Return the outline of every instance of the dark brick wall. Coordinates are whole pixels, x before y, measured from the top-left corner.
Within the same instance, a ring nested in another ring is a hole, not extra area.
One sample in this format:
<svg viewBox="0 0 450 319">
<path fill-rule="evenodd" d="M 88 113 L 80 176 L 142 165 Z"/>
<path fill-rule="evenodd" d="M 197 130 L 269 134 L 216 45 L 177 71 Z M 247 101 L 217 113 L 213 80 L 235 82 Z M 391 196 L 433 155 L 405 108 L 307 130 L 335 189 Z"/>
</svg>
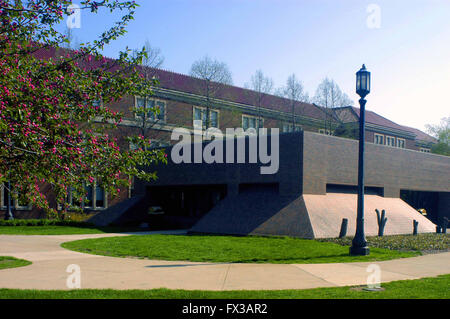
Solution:
<svg viewBox="0 0 450 319">
<path fill-rule="evenodd" d="M 431 191 L 450 192 L 450 157 L 443 156 L 396 148 L 366 143 L 365 148 L 365 186 L 384 187 L 384 197 L 399 197 L 400 189 L 405 189 L 421 191 Z M 305 194 L 325 194 L 327 184 L 357 185 L 358 141 L 305 132 L 304 137 L 304 146 L 303 189 Z"/>
<path fill-rule="evenodd" d="M 158 165 L 149 169 L 158 171 L 158 180 L 150 184 L 155 186 L 176 185 L 198 185 L 217 184 L 228 185 L 231 192 L 237 192 L 238 185 L 243 183 L 250 184 L 279 184 L 279 190 L 282 195 L 301 193 L 302 167 L 301 159 L 302 155 L 302 132 L 297 133 L 283 134 L 279 135 L 280 150 L 279 163 L 279 169 L 277 173 L 272 175 L 262 175 L 260 172 L 260 166 L 268 166 L 268 164 L 259 163 L 248 163 L 248 153 L 249 141 L 247 136 L 245 144 L 246 146 L 246 163 L 240 164 L 236 163 L 237 148 L 236 139 L 234 140 L 235 146 L 235 163 L 211 164 L 201 163 L 184 163 L 176 164 L 171 161 L 171 148 L 166 149 L 169 161 L 168 165 Z M 224 144 L 224 154 L 226 154 L 226 144 Z M 191 152 L 193 155 L 193 147 Z"/>
</svg>

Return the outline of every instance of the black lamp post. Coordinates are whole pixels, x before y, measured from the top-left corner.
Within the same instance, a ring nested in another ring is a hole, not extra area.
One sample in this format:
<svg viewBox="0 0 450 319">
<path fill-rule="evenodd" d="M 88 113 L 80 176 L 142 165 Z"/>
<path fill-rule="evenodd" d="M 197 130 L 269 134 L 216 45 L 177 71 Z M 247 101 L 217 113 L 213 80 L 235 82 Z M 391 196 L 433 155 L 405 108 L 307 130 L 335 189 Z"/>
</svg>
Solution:
<svg viewBox="0 0 450 319">
<path fill-rule="evenodd" d="M 366 100 L 364 99 L 370 92 L 370 72 L 366 70 L 365 65 L 363 65 L 361 69 L 356 74 L 356 93 L 361 97 L 359 101 L 360 105 L 359 147 L 358 170 L 358 190 L 357 213 L 357 224 L 355 236 L 352 242 L 352 246 L 350 248 L 350 255 L 369 255 L 369 249 L 365 238 L 364 229 L 364 155 L 365 133 L 365 108 Z"/>
</svg>

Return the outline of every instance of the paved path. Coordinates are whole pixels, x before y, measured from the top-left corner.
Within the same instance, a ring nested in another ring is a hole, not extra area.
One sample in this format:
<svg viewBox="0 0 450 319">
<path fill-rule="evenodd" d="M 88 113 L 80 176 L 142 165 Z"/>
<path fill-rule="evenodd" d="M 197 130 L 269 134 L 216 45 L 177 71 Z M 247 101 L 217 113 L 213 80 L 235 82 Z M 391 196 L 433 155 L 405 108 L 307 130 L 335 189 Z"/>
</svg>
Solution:
<svg viewBox="0 0 450 319">
<path fill-rule="evenodd" d="M 63 235 L 41 236 L 0 235 L 0 255 L 22 258 L 33 262 L 31 266 L 0 270 L 0 288 L 41 289 L 68 289 L 66 283 L 69 274 L 66 270 L 69 264 L 78 264 L 81 269 L 81 288 L 102 289 L 150 289 L 163 287 L 173 289 L 225 290 L 258 289 L 270 290 L 285 289 L 301 289 L 355 285 L 365 285 L 369 274 L 366 270 L 368 265 L 374 263 L 380 266 L 382 282 L 435 276 L 450 273 L 450 252 L 389 261 L 365 263 L 309 264 L 256 264 L 202 263 L 106 257 L 73 252 L 60 247 L 60 243 L 79 239 L 115 236 L 124 236 L 125 234 L 98 234 L 94 235 Z"/>
</svg>

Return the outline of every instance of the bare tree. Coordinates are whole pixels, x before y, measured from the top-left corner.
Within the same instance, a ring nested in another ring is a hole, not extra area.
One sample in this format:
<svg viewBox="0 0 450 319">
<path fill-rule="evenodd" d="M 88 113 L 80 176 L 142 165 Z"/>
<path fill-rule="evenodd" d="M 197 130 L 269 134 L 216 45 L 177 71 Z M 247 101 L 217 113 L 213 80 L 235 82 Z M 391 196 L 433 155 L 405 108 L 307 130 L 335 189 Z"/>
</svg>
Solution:
<svg viewBox="0 0 450 319">
<path fill-rule="evenodd" d="M 273 89 L 273 80 L 270 78 L 265 76 L 262 70 L 257 70 L 251 77 L 250 83 L 244 84 L 245 88 L 253 90 L 255 93 L 254 98 L 257 109 L 258 115 L 258 120 L 257 124 L 258 128 L 261 127 L 261 112 L 260 110 L 264 99 L 266 94 L 272 93 Z"/>
<path fill-rule="evenodd" d="M 224 85 L 229 85 L 233 84 L 231 72 L 226 64 L 215 59 L 214 60 L 207 56 L 206 56 L 196 61 L 191 65 L 190 75 L 203 80 L 201 84 L 201 89 L 203 94 L 206 98 L 206 113 L 205 126 L 207 130 L 210 126 L 210 116 L 212 104 L 212 99 L 216 98 Z"/>
<path fill-rule="evenodd" d="M 146 55 L 142 60 L 142 65 L 145 66 L 152 68 L 160 68 L 163 64 L 165 59 L 161 52 L 161 49 L 157 47 L 153 47 L 149 41 L 147 39 L 144 45 L 144 49 L 146 53 Z"/>
<path fill-rule="evenodd" d="M 297 79 L 295 74 L 291 74 L 288 78 L 285 87 L 278 89 L 276 94 L 289 100 L 289 105 L 291 106 L 293 131 L 295 128 L 295 107 L 300 104 L 297 102 L 309 103 L 310 98 L 308 93 L 304 89 L 302 82 Z"/>
<path fill-rule="evenodd" d="M 331 113 L 331 109 L 337 107 L 348 106 L 353 105 L 353 101 L 342 91 L 335 81 L 331 79 L 325 78 L 319 85 L 316 91 L 314 98 L 314 102 L 320 106 L 325 107 L 325 131 L 329 130 L 331 133 L 331 124 L 333 121 L 333 117 Z"/>
<path fill-rule="evenodd" d="M 139 121 L 139 124 L 142 136 L 146 137 L 148 130 L 163 118 L 165 110 L 161 109 L 162 105 L 157 105 L 147 96 L 139 97 L 135 108 L 133 108 L 135 114 Z M 161 67 L 164 61 L 164 59 L 159 48 L 153 47 L 147 39 L 142 50 L 146 53 L 145 54 L 141 62 L 142 69 L 141 72 L 147 82 L 152 82 L 156 86 L 156 69 Z M 132 53 L 137 56 L 139 51 L 136 50 Z"/>
</svg>

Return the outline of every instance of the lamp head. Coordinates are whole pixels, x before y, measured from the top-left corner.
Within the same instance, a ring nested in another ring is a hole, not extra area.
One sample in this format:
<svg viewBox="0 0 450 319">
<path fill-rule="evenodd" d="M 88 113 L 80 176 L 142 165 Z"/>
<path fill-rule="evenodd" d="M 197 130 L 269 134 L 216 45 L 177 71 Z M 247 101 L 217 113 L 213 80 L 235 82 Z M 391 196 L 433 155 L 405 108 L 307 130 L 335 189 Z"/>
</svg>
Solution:
<svg viewBox="0 0 450 319">
<path fill-rule="evenodd" d="M 366 68 L 364 64 L 363 64 L 362 68 L 356 73 L 356 93 L 362 98 L 363 98 L 368 94 L 370 93 L 370 72 L 366 70 Z"/>
</svg>

